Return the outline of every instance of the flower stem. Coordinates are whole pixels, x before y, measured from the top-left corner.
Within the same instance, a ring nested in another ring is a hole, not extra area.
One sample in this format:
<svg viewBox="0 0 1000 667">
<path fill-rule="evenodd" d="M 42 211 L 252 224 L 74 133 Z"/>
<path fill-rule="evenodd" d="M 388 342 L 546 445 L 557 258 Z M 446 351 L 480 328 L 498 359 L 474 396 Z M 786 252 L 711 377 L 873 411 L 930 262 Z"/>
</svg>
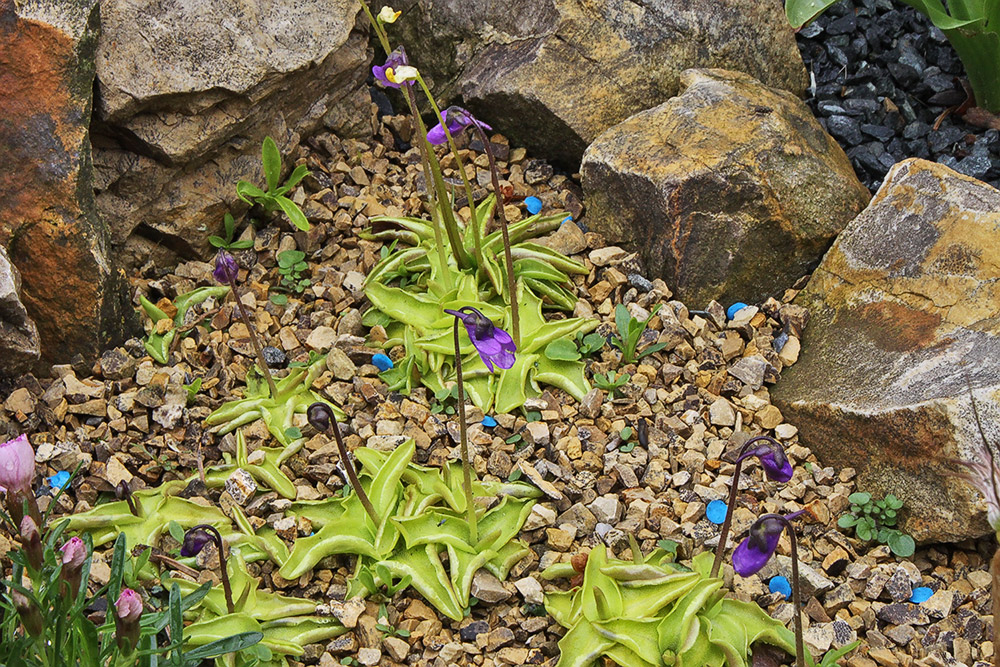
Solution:
<svg viewBox="0 0 1000 667">
<path fill-rule="evenodd" d="M 445 285 L 450 289 L 453 285 L 453 278 L 448 268 L 444 241 L 441 229 L 442 222 L 437 214 L 438 210 L 435 189 L 431 182 L 432 178 L 429 155 L 433 153 L 426 139 L 426 127 L 417 107 L 415 95 L 411 85 L 404 84 L 406 92 L 405 97 L 419 137 L 418 145 L 421 153 L 421 159 L 430 208 L 437 252 Z"/>
<path fill-rule="evenodd" d="M 477 519 L 474 502 L 471 475 L 471 464 L 468 445 L 466 419 L 464 385 L 462 371 L 461 353 L 459 339 L 459 318 L 455 317 L 453 328 L 453 334 L 455 353 L 455 365 L 458 393 L 457 397 L 462 464 L 467 508 L 467 513 L 470 535 L 472 543 L 478 543 L 478 534 Z"/>
<path fill-rule="evenodd" d="M 1000 667 L 1000 547 L 998 547 L 991 561 L 992 595 L 993 635 L 993 642 L 994 648 L 993 663 L 994 667 Z"/>
<path fill-rule="evenodd" d="M 370 23 L 378 38 L 382 47 L 387 55 L 391 53 L 391 49 L 389 44 L 387 35 L 384 29 L 380 23 L 371 12 L 370 8 L 365 0 L 361 0 L 361 5 L 370 22 Z"/>
<path fill-rule="evenodd" d="M 736 462 L 729 495 L 726 514 L 722 527 L 710 575 L 713 578 L 718 576 L 730 529 L 738 492 L 739 481 L 743 462 L 743 456 L 754 443 L 763 440 L 771 440 L 766 436 L 758 436 L 748 440 L 741 448 Z"/>
<path fill-rule="evenodd" d="M 499 183 L 499 176 L 494 155 L 488 138 L 483 129 L 477 124 L 473 123 L 488 158 L 493 187 L 496 200 L 496 211 L 500 224 L 504 246 L 509 302 L 511 312 L 512 338 L 516 348 L 520 350 L 519 325 L 519 313 L 516 286 L 508 227 L 505 211 L 505 203 Z"/>
<path fill-rule="evenodd" d="M 235 608 L 232 597 L 232 592 L 228 574 L 227 561 L 225 553 L 223 540 L 219 532 L 214 526 L 207 524 L 200 524 L 190 530 L 202 530 L 208 532 L 212 537 L 218 549 L 220 564 L 220 572 L 228 613 L 235 613 Z"/>
<path fill-rule="evenodd" d="M 262 350 L 253 325 L 245 308 L 240 299 L 235 279 L 230 281 L 230 286 L 241 317 L 246 327 L 262 373 L 267 381 L 271 398 L 276 398 L 278 393 L 277 389 L 266 361 L 263 355 Z"/>
<path fill-rule="evenodd" d="M 351 486 L 357 494 L 360 501 L 368 515 L 375 524 L 376 530 L 382 524 L 379 516 L 366 493 L 363 489 L 339 429 L 339 424 L 334 413 L 330 409 L 330 427 L 338 447 L 338 451 L 347 476 Z"/>
<path fill-rule="evenodd" d="M 793 600 L 794 624 L 796 643 L 796 667 L 805 667 L 801 611 L 800 588 L 797 548 L 797 537 L 793 526 L 785 517 L 779 517 L 787 528 L 790 537 L 791 551 L 792 584 Z"/>
</svg>

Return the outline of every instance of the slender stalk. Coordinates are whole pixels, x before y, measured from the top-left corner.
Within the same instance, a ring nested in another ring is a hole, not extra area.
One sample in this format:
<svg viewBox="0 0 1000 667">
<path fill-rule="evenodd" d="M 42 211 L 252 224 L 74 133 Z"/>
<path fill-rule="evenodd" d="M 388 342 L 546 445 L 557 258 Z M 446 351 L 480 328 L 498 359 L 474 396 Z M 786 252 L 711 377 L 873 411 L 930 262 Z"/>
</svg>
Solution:
<svg viewBox="0 0 1000 667">
<path fill-rule="evenodd" d="M 418 144 L 421 154 L 422 167 L 424 174 L 435 237 L 435 244 L 442 269 L 443 279 L 448 288 L 453 287 L 453 279 L 451 272 L 447 270 L 448 265 L 447 261 L 444 241 L 441 229 L 442 221 L 439 219 L 435 186 L 431 182 L 433 177 L 431 170 L 429 155 L 433 154 L 429 143 L 426 139 L 427 129 L 417 107 L 415 95 L 411 85 L 404 84 L 406 91 L 406 98 L 413 121 L 418 132 L 419 140 Z"/>
<path fill-rule="evenodd" d="M 242 319 L 248 331 L 251 342 L 257 357 L 260 368 L 267 381 L 271 398 L 275 398 L 278 393 L 277 389 L 271 374 L 270 369 L 262 353 L 262 349 L 256 335 L 255 328 L 252 324 L 248 314 L 240 299 L 235 279 L 230 281 L 230 286 Z"/>
<path fill-rule="evenodd" d="M 387 56 L 392 51 L 388 41 L 387 35 L 381 24 L 372 13 L 365 0 L 361 0 L 360 4 L 368 18 L 373 29 L 376 33 L 376 34 Z"/>
<path fill-rule="evenodd" d="M 731 526 L 732 518 L 737 497 L 740 476 L 745 453 L 756 442 L 769 439 L 765 436 L 758 436 L 748 440 L 741 449 L 736 461 L 730 491 L 726 514 L 721 530 L 713 564 L 710 574 L 713 578 L 718 576 L 727 541 Z"/>
<path fill-rule="evenodd" d="M 782 522 L 788 530 L 791 548 L 792 586 L 795 636 L 796 640 L 796 667 L 805 667 L 801 612 L 800 586 L 797 547 L 797 537 L 793 526 L 784 516 L 776 515 Z"/>
<path fill-rule="evenodd" d="M 487 154 L 496 202 L 495 213 L 500 221 L 504 249 L 508 289 L 509 305 L 511 310 L 512 326 L 512 337 L 515 347 L 520 349 L 519 326 L 519 313 L 516 286 L 508 227 L 505 211 L 505 203 L 499 183 L 499 176 L 494 155 L 485 131 L 478 124 L 472 123 L 476 130 Z"/>
<path fill-rule="evenodd" d="M 327 413 L 330 419 L 330 428 L 338 447 L 338 451 L 350 484 L 356 493 L 366 512 L 375 524 L 376 528 L 382 524 L 379 516 L 362 486 L 358 477 L 354 466 L 340 432 L 339 424 L 333 411 L 328 409 Z"/>
<path fill-rule="evenodd" d="M 472 543 L 478 542 L 478 534 L 477 519 L 474 502 L 471 475 L 471 465 L 467 435 L 464 386 L 459 338 L 459 318 L 455 317 L 453 328 L 453 334 L 455 353 L 455 366 L 457 381 L 458 394 L 457 398 L 462 462 L 468 521 Z"/>
<path fill-rule="evenodd" d="M 991 561 L 992 593 L 993 636 L 993 644 L 994 648 L 993 661 L 994 667 L 1000 667 L 1000 548 L 999 546 Z"/>
<path fill-rule="evenodd" d="M 201 530 L 209 533 L 216 545 L 218 550 L 220 562 L 220 572 L 228 613 L 235 613 L 235 608 L 232 597 L 232 592 L 227 569 L 227 560 L 225 554 L 225 549 L 223 540 L 219 532 L 214 526 L 207 524 L 200 524 L 190 530 Z"/>
</svg>

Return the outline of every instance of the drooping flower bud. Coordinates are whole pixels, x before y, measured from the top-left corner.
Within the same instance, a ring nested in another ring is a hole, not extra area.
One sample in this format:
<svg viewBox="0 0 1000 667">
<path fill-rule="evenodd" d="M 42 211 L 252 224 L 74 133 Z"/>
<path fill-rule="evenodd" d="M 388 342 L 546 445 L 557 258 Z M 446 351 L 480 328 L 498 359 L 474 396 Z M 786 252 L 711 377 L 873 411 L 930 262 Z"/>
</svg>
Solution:
<svg viewBox="0 0 1000 667">
<path fill-rule="evenodd" d="M 220 250 L 217 256 L 215 268 L 213 271 L 213 276 L 217 282 L 229 285 L 237 280 L 239 268 L 234 257 L 230 253 L 225 250 Z"/>
<path fill-rule="evenodd" d="M 44 621 L 37 605 L 18 590 L 13 590 L 11 593 L 12 601 L 20 619 L 28 635 L 36 637 L 41 635 L 44 630 Z"/>
<path fill-rule="evenodd" d="M 37 525 L 31 516 L 24 516 L 20 524 L 20 536 L 27 561 L 30 567 L 36 571 L 40 571 L 43 563 L 43 550 L 40 533 Z"/>
<path fill-rule="evenodd" d="M 478 120 L 466 109 L 456 106 L 451 106 L 442 112 L 443 123 L 439 123 L 427 131 L 427 139 L 431 144 L 438 145 L 446 143 L 447 137 L 444 128 L 447 127 L 448 133 L 454 135 L 468 127 L 475 125 L 485 130 L 492 130 L 491 126 Z"/>
<path fill-rule="evenodd" d="M 115 603 L 116 644 L 125 656 L 129 655 L 136 649 L 140 636 L 140 619 L 142 615 L 143 607 L 141 597 L 132 589 L 124 588 Z"/>
<path fill-rule="evenodd" d="M 307 412 L 307 418 L 309 423 L 320 432 L 328 432 L 330 428 L 332 418 L 335 419 L 331 407 L 325 403 L 321 402 L 315 402 L 308 407 Z"/>
<path fill-rule="evenodd" d="M 208 531 L 201 529 L 193 529 L 186 532 L 180 553 L 182 557 L 193 557 L 200 553 L 207 544 L 213 541 L 213 538 Z"/>
<path fill-rule="evenodd" d="M 746 444 L 755 445 L 748 449 L 739 457 L 740 461 L 750 457 L 756 457 L 760 462 L 767 477 L 772 481 L 785 482 L 789 481 L 794 473 L 792 466 L 781 444 L 768 436 L 757 436 Z"/>
<path fill-rule="evenodd" d="M 748 577 L 762 569 L 777 549 L 780 536 L 789 521 L 803 514 L 806 510 L 800 510 L 783 516 L 774 514 L 768 514 L 758 518 L 750 528 L 748 537 L 741 542 L 734 551 L 732 559 L 735 571 L 743 577 Z"/>
<path fill-rule="evenodd" d="M 480 311 L 472 307 L 467 306 L 457 310 L 444 309 L 444 312 L 452 315 L 461 320 L 465 327 L 469 337 L 480 357 L 492 374 L 495 365 L 502 369 L 509 369 L 514 365 L 516 348 L 510 335 L 504 330 L 498 327 Z"/>
</svg>

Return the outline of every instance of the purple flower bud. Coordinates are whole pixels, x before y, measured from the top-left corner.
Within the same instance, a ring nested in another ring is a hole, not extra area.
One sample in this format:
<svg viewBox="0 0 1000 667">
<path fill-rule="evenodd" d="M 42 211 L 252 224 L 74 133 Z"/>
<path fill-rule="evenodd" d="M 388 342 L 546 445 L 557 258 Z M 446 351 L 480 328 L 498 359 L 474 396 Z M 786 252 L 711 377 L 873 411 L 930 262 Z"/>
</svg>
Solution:
<svg viewBox="0 0 1000 667">
<path fill-rule="evenodd" d="M 387 76 L 387 70 L 392 71 L 402 66 L 408 66 L 409 62 L 403 46 L 399 46 L 388 56 L 383 66 L 373 66 L 372 71 L 373 75 L 377 82 L 384 87 L 399 88 L 403 85 L 413 85 L 409 82 L 402 84 L 396 83 Z"/>
<path fill-rule="evenodd" d="M 140 627 L 139 623 L 143 609 L 141 597 L 132 589 L 124 588 L 115 603 L 115 620 L 116 630 L 115 637 L 116 643 L 124 655 L 130 655 L 138 644 L 140 633 Z"/>
<path fill-rule="evenodd" d="M 237 280 L 239 268 L 234 257 L 230 253 L 225 250 L 220 250 L 217 256 L 215 269 L 213 271 L 213 276 L 217 282 L 225 284 L 231 284 Z"/>
<path fill-rule="evenodd" d="M 180 552 L 182 557 L 192 557 L 197 555 L 209 543 L 213 541 L 213 538 L 208 531 L 201 529 L 193 529 L 186 532 Z"/>
<path fill-rule="evenodd" d="M 35 471 L 35 465 L 34 452 L 25 434 L 19 436 L 0 445 L 0 489 L 6 490 L 9 495 L 15 492 L 30 493 Z"/>
<path fill-rule="evenodd" d="M 768 479 L 780 482 L 787 482 L 793 477 L 793 469 L 780 443 L 767 436 L 758 436 L 749 442 L 754 445 L 754 441 L 760 441 L 760 444 L 744 452 L 737 460 L 741 461 L 750 457 L 756 457 L 760 462 Z"/>
<path fill-rule="evenodd" d="M 470 112 L 458 106 L 451 106 L 442 112 L 443 123 L 447 126 L 448 132 L 453 136 L 465 128 L 475 125 L 485 130 L 492 130 L 491 126 L 474 118 Z M 446 144 L 447 138 L 443 125 L 439 123 L 429 130 L 427 134 L 428 142 L 434 145 Z"/>
<path fill-rule="evenodd" d="M 325 403 L 321 402 L 315 402 L 310 405 L 307 410 L 307 419 L 310 424 L 319 431 L 324 433 L 330 430 L 331 419 L 335 419 L 331 407 Z"/>
<path fill-rule="evenodd" d="M 773 514 L 764 515 L 756 520 L 749 530 L 749 535 L 735 549 L 733 555 L 733 563 L 735 571 L 743 577 L 747 577 L 759 571 L 773 555 L 777 548 L 781 533 L 785 526 L 785 521 L 792 520 L 806 511 L 800 510 L 784 516 Z"/>
<path fill-rule="evenodd" d="M 469 307 L 464 307 L 457 311 L 445 309 L 445 312 L 454 316 L 463 322 L 469 337 L 484 363 L 490 371 L 494 372 L 494 364 L 502 369 L 509 369 L 514 365 L 516 348 L 510 335 L 505 331 L 495 326 L 489 318 L 475 308 Z"/>
</svg>

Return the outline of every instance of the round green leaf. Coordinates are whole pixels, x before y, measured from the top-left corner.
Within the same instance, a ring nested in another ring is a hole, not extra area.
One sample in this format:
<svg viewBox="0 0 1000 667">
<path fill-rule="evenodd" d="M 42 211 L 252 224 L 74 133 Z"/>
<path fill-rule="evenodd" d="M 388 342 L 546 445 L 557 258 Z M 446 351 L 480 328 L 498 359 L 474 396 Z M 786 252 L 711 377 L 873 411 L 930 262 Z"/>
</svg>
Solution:
<svg viewBox="0 0 1000 667">
<path fill-rule="evenodd" d="M 845 514 L 838 519 L 837 525 L 841 528 L 850 528 L 855 526 L 858 521 L 857 517 L 850 514 Z"/>
<path fill-rule="evenodd" d="M 912 537 L 896 530 L 896 534 L 891 536 L 888 543 L 891 550 L 895 555 L 905 558 L 912 556 L 915 550 L 915 543 Z"/>
<path fill-rule="evenodd" d="M 848 498 L 849 502 L 859 505 L 864 505 L 868 504 L 871 500 L 871 494 L 866 492 L 856 492 L 851 494 Z"/>
<path fill-rule="evenodd" d="M 573 341 L 565 338 L 560 338 L 553 341 L 547 345 L 544 351 L 544 355 L 549 359 L 555 361 L 578 361 L 581 357 L 579 351 Z"/>
</svg>

